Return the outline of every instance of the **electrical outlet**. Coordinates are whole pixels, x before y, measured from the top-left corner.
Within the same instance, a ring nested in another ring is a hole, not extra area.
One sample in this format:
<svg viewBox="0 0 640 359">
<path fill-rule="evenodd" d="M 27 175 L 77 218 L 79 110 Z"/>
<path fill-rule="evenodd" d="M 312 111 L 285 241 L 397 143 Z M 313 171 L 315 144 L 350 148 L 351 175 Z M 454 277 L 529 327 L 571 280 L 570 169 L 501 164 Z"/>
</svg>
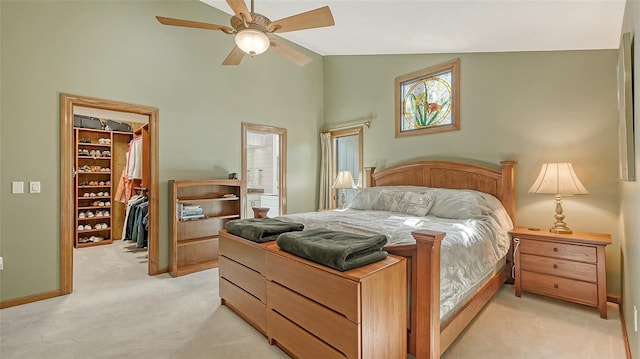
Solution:
<svg viewBox="0 0 640 359">
<path fill-rule="evenodd" d="M 3 270 L 3 257 L 0 256 L 0 270 Z"/>
<path fill-rule="evenodd" d="M 634 316 L 634 330 L 637 334 L 638 330 L 638 314 L 637 307 L 635 306 L 633 306 Z"/>
</svg>

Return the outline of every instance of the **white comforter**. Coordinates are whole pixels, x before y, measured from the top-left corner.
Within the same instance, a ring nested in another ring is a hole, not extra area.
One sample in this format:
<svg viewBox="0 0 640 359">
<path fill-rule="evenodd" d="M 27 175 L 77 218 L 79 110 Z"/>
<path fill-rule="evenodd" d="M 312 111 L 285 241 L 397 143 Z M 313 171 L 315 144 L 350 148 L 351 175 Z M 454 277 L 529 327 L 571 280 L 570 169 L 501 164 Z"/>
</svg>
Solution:
<svg viewBox="0 0 640 359">
<path fill-rule="evenodd" d="M 366 235 L 381 233 L 387 235 L 388 245 L 416 243 L 410 232 L 420 229 L 427 229 L 445 232 L 441 252 L 441 322 L 446 322 L 451 315 L 494 273 L 496 269 L 502 267 L 504 258 L 509 249 L 509 237 L 508 232 L 512 227 L 512 222 L 503 207 L 490 214 L 471 219 L 450 219 L 431 216 L 417 217 L 400 213 L 383 211 L 351 209 L 293 214 L 277 217 L 278 219 L 303 223 L 306 229 L 317 228 L 326 228 Z"/>
</svg>

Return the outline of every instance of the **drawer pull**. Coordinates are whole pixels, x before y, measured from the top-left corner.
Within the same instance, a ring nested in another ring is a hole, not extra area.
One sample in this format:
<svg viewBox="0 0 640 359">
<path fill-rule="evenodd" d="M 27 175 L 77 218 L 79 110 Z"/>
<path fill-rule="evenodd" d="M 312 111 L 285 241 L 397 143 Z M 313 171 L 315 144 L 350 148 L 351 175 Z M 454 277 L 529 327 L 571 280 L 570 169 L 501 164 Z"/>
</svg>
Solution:
<svg viewBox="0 0 640 359">
<path fill-rule="evenodd" d="M 554 269 L 557 269 L 558 267 L 557 263 L 556 265 L 555 263 L 553 266 Z"/>
<path fill-rule="evenodd" d="M 558 284 L 554 284 L 554 288 L 557 289 L 559 288 L 559 285 Z"/>
<path fill-rule="evenodd" d="M 558 248 L 554 247 L 553 250 L 553 252 L 557 252 L 558 250 Z"/>
</svg>

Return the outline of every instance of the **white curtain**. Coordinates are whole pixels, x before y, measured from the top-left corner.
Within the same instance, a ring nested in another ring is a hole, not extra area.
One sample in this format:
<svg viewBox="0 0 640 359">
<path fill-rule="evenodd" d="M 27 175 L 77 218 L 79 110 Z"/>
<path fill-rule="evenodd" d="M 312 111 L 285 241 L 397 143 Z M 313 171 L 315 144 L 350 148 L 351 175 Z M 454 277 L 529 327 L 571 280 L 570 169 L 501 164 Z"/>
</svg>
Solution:
<svg viewBox="0 0 640 359">
<path fill-rule="evenodd" d="M 332 151 L 331 136 L 330 132 L 320 133 L 321 141 L 321 160 L 320 179 L 319 202 L 319 208 L 324 209 L 331 208 L 332 202 L 332 191 L 331 187 L 332 183 L 331 172 L 331 165 Z"/>
</svg>

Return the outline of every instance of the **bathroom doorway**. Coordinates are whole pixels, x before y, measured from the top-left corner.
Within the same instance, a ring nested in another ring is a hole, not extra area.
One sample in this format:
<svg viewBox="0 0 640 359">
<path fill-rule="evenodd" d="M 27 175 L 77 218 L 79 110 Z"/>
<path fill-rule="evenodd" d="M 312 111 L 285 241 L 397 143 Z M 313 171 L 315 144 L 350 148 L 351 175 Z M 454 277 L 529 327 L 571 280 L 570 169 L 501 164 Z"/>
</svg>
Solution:
<svg viewBox="0 0 640 359">
<path fill-rule="evenodd" d="M 286 129 L 282 128 L 246 123 L 242 123 L 242 179 L 246 182 L 246 191 L 244 195 L 243 218 L 252 218 L 261 216 L 274 217 L 286 214 Z"/>
</svg>

